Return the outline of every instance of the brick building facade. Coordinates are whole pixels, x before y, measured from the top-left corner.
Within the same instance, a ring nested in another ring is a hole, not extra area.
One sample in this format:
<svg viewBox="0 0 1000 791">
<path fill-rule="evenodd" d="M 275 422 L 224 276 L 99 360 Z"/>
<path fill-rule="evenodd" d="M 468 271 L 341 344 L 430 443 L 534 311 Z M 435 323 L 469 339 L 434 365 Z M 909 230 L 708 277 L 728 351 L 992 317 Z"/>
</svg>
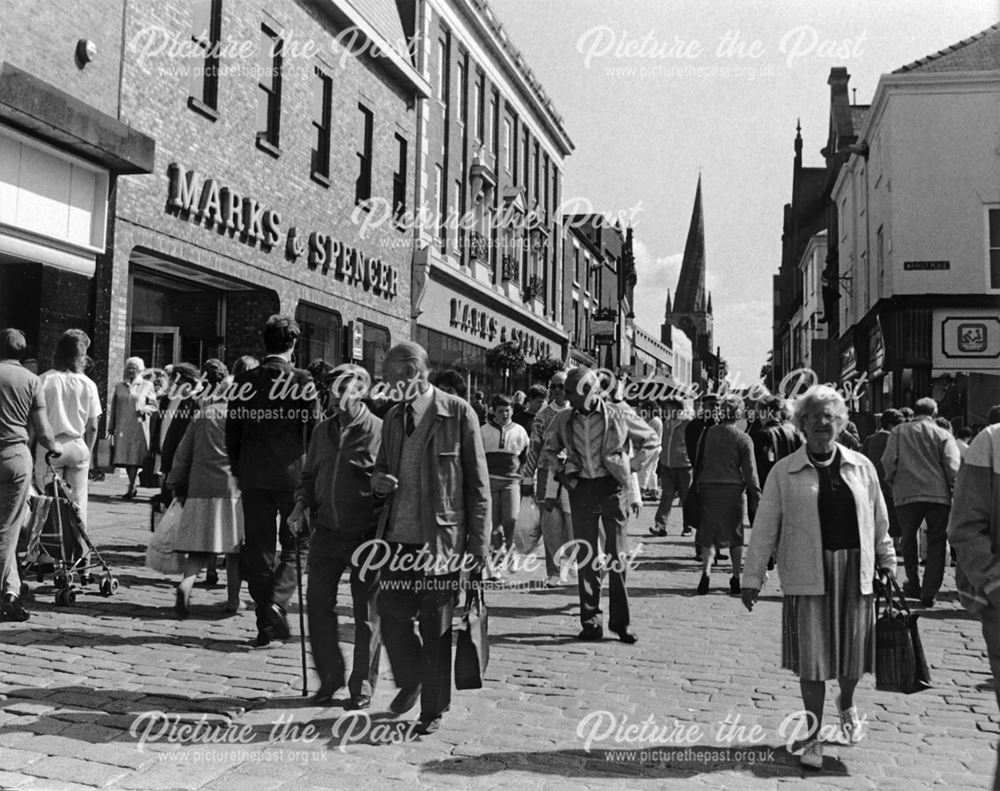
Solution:
<svg viewBox="0 0 1000 791">
<path fill-rule="evenodd" d="M 409 337 L 411 230 L 378 213 L 379 198 L 398 208 L 413 201 L 412 157 L 415 149 L 415 100 L 428 89 L 404 50 L 406 22 L 391 0 L 372 0 L 354 5 L 285 0 L 262 7 L 242 0 L 215 0 L 166 6 L 152 0 L 130 0 L 122 72 L 123 119 L 157 141 L 155 165 L 152 175 L 123 179 L 118 187 L 113 234 L 98 270 L 97 317 L 113 381 L 127 356 L 137 355 L 153 366 L 184 360 L 198 364 L 213 356 L 230 362 L 245 353 L 259 353 L 259 328 L 270 313 L 294 314 L 304 329 L 297 362 L 357 360 L 376 374 L 388 345 Z M 187 53 L 161 45 L 161 40 L 188 43 Z"/>
</svg>

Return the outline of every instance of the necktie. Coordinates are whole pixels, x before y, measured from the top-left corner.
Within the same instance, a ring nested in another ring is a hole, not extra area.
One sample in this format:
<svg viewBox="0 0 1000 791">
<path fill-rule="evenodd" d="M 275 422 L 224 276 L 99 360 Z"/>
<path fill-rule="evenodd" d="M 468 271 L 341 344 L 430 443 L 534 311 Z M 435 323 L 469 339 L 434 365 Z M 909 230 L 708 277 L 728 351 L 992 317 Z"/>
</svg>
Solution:
<svg viewBox="0 0 1000 791">
<path fill-rule="evenodd" d="M 405 432 L 407 436 L 411 436 L 415 430 L 414 411 L 412 404 L 407 404 L 405 412 Z"/>
</svg>

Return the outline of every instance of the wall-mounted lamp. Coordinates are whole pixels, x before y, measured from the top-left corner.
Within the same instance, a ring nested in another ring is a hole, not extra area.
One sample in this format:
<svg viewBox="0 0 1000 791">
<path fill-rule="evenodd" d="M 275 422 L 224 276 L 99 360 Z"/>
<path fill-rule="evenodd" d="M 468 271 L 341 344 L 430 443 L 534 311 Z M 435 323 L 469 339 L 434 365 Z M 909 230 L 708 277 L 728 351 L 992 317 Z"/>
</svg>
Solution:
<svg viewBox="0 0 1000 791">
<path fill-rule="evenodd" d="M 75 54 L 77 63 L 80 68 L 95 60 L 97 53 L 97 49 L 96 45 L 92 40 L 86 39 L 80 39 L 77 43 Z"/>
</svg>

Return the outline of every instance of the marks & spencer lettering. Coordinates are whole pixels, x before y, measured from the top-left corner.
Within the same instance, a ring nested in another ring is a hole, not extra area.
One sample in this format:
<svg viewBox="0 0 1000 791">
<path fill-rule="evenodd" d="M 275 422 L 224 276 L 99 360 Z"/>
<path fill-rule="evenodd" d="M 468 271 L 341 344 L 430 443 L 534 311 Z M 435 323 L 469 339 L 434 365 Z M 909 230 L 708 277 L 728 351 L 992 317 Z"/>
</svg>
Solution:
<svg viewBox="0 0 1000 791">
<path fill-rule="evenodd" d="M 251 246 L 259 245 L 262 251 L 269 252 L 281 244 L 283 223 L 280 212 L 268 208 L 253 198 L 241 194 L 212 178 L 204 178 L 195 171 L 183 169 L 177 162 L 168 165 L 169 188 L 167 210 L 184 219 L 191 219 L 209 229 L 216 229 Z M 398 295 L 398 271 L 375 256 L 369 256 L 320 231 L 304 232 L 293 226 L 285 234 L 284 250 L 286 259 L 294 262 L 303 257 L 308 267 L 327 276 L 333 269 L 333 276 L 353 287 L 357 287 L 390 300 Z"/>
</svg>

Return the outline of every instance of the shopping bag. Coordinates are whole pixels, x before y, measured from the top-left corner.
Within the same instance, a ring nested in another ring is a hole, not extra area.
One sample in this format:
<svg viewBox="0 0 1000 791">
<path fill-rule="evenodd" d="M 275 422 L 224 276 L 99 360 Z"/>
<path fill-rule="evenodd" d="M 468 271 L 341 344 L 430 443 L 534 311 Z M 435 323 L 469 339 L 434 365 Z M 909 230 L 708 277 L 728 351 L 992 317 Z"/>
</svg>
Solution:
<svg viewBox="0 0 1000 791">
<path fill-rule="evenodd" d="M 177 533 L 179 529 L 183 507 L 176 497 L 157 525 L 148 543 L 146 553 L 146 566 L 163 574 L 176 574 L 181 572 L 183 559 L 182 554 L 174 551 Z"/>
<path fill-rule="evenodd" d="M 480 580 L 470 580 L 471 587 L 466 590 L 466 608 L 458 627 L 454 671 L 456 689 L 480 689 L 483 685 L 483 679 L 489 660 L 488 617 L 483 588 Z"/>
<path fill-rule="evenodd" d="M 890 583 L 887 590 L 880 591 L 876 598 L 876 622 L 875 629 L 876 651 L 876 689 L 910 694 L 928 689 L 932 686 L 928 668 L 917 626 L 918 616 L 911 613 L 894 577 L 890 577 Z"/>
<path fill-rule="evenodd" d="M 93 469 L 101 471 L 109 471 L 112 466 L 112 447 L 110 438 L 100 438 L 97 442 L 95 447 Z"/>
<path fill-rule="evenodd" d="M 538 546 L 542 536 L 540 512 L 537 504 L 531 496 L 526 496 L 521 499 L 519 512 L 513 535 L 513 543 L 516 551 L 523 555 L 530 555 L 534 553 Z"/>
</svg>

